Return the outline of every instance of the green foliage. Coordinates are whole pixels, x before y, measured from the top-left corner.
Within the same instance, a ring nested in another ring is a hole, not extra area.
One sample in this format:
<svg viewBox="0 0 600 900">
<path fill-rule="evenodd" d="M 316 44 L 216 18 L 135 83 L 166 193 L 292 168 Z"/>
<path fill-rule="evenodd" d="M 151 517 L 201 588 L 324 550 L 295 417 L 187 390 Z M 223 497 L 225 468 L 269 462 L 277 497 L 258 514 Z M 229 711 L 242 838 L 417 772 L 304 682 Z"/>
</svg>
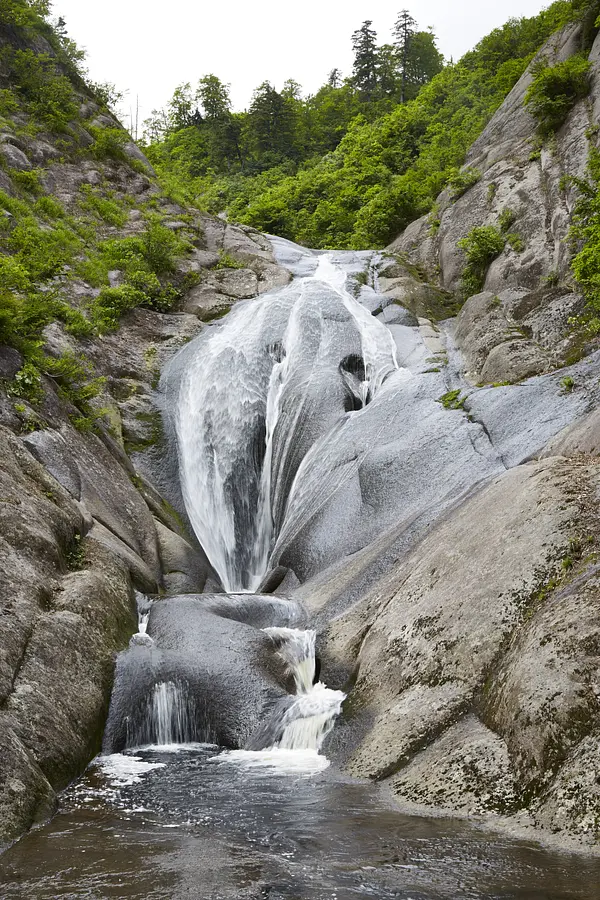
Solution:
<svg viewBox="0 0 600 900">
<path fill-rule="evenodd" d="M 457 246 L 465 251 L 467 263 L 462 276 L 462 292 L 466 298 L 480 292 L 483 288 L 488 268 L 492 261 L 503 251 L 505 244 L 505 238 L 499 229 L 494 226 L 481 226 L 472 228 L 466 237 L 458 241 Z"/>
<path fill-rule="evenodd" d="M 121 162 L 128 162 L 129 158 L 126 153 L 124 147 L 129 143 L 130 139 L 129 135 L 124 131 L 117 128 L 105 127 L 107 128 L 89 126 L 88 130 L 94 139 L 94 143 L 90 149 L 90 154 L 95 158 L 101 161 L 107 160 L 113 160 Z"/>
<path fill-rule="evenodd" d="M 476 169 L 468 168 L 463 171 L 457 173 L 449 179 L 449 184 L 452 190 L 451 199 L 454 201 L 458 199 L 480 180 L 482 174 Z"/>
<path fill-rule="evenodd" d="M 575 387 L 575 383 L 574 379 L 570 376 L 564 376 L 560 381 L 561 388 L 563 393 L 571 393 Z"/>
<path fill-rule="evenodd" d="M 245 264 L 237 260 L 227 252 L 221 251 L 219 255 L 219 262 L 213 267 L 216 269 L 241 269 L 245 268 Z"/>
<path fill-rule="evenodd" d="M 506 240 L 509 245 L 515 252 L 520 253 L 524 251 L 525 247 L 525 243 L 521 237 L 517 233 L 511 232 L 506 235 Z"/>
<path fill-rule="evenodd" d="M 356 34 L 355 52 L 361 56 L 352 79 L 343 82 L 336 69 L 315 96 L 303 100 L 293 82 L 279 93 L 266 83 L 257 91 L 255 109 L 236 118 L 237 137 L 227 151 L 216 149 L 216 121 L 209 122 L 205 107 L 202 112 L 187 85 L 162 117 L 156 113 L 153 144 L 146 152 L 172 196 L 214 213 L 227 212 L 227 217 L 317 248 L 384 246 L 409 222 L 430 210 L 438 193 L 450 182 L 457 196 L 474 183 L 475 172 L 460 173 L 468 149 L 547 38 L 566 23 L 582 14 L 576 3 L 559 0 L 535 17 L 512 20 L 486 37 L 458 63 L 423 73 L 410 86 L 408 75 L 426 63 L 425 44 L 435 47 L 433 36 L 408 23 L 413 43 L 419 34 L 427 36 L 412 45 L 419 59 L 404 61 L 402 27 L 393 44 L 378 48 L 368 20 Z M 218 84 L 214 86 L 224 119 L 236 116 L 229 111 L 228 97 Z M 406 61 L 406 102 L 401 104 L 402 69 Z"/>
<path fill-rule="evenodd" d="M 541 60 L 533 66 L 534 79 L 527 92 L 525 102 L 538 123 L 538 132 L 544 138 L 560 128 L 574 104 L 589 93 L 589 71 L 592 63 L 582 55 L 575 55 L 551 67 L 547 60 Z"/>
<path fill-rule="evenodd" d="M 41 375 L 39 370 L 35 364 L 31 362 L 26 362 L 22 368 L 17 372 L 9 388 L 9 393 L 14 396 L 22 398 L 34 403 L 39 401 L 43 396 L 43 391 L 41 383 Z"/>
<path fill-rule="evenodd" d="M 461 389 L 455 389 L 446 393 L 435 401 L 439 403 L 446 409 L 459 410 L 464 410 L 466 399 L 466 397 L 461 397 Z"/>
<path fill-rule="evenodd" d="M 35 53 L 32 49 L 16 50 L 9 47 L 3 51 L 4 60 L 9 70 L 9 76 L 17 92 L 24 101 L 28 112 L 37 120 L 53 131 L 66 131 L 69 124 L 78 114 L 79 107 L 73 87 L 68 77 L 60 72 L 56 60 L 46 53 Z"/>
<path fill-rule="evenodd" d="M 19 170 L 11 169 L 9 173 L 11 181 L 23 190 L 35 196 L 39 196 L 44 191 L 40 179 L 39 172 L 35 170 Z"/>
<path fill-rule="evenodd" d="M 507 232 L 517 219 L 517 213 L 509 207 L 503 208 L 498 217 L 498 225 L 503 233 Z"/>
<path fill-rule="evenodd" d="M 99 191 L 88 185 L 84 185 L 81 190 L 82 198 L 80 201 L 80 207 L 85 210 L 94 214 L 107 224 L 114 227 L 119 228 L 123 227 L 127 221 L 128 217 L 128 213 L 123 204 L 115 200 L 112 195 L 104 195 Z"/>
<path fill-rule="evenodd" d="M 64 218 L 65 212 L 59 201 L 52 197 L 48 196 L 43 196 L 38 199 L 33 208 L 35 214 L 47 220 L 55 220 Z"/>
<path fill-rule="evenodd" d="M 586 315 L 584 320 L 591 335 L 600 333 L 600 151 L 591 145 L 589 154 L 587 180 L 578 180 L 577 185 L 580 191 L 580 196 L 575 208 L 570 235 L 572 244 L 577 250 L 571 264 L 571 270 L 587 301 Z"/>
<path fill-rule="evenodd" d="M 85 568 L 85 550 L 83 540 L 81 534 L 75 533 L 71 541 L 65 551 L 65 560 L 67 567 L 70 571 L 79 571 Z"/>
</svg>

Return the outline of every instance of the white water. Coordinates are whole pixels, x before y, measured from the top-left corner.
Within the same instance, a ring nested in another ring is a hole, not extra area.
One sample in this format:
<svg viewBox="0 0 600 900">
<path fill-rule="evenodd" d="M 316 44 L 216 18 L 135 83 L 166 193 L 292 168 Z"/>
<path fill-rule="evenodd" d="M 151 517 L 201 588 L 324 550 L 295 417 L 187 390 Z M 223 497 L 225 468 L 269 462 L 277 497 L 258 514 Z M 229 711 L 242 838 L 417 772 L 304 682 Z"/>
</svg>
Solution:
<svg viewBox="0 0 600 900">
<path fill-rule="evenodd" d="M 265 574 L 276 539 L 286 520 L 294 477 L 311 445 L 326 443 L 328 433 L 340 425 L 346 415 L 342 407 L 338 413 L 341 381 L 335 362 L 344 346 L 356 347 L 355 354 L 362 358 L 362 371 L 347 378 L 363 406 L 377 394 L 387 376 L 398 368 L 390 331 L 357 302 L 346 288 L 346 275 L 330 254 L 320 255 L 315 273 L 263 297 L 235 306 L 224 323 L 212 329 L 183 351 L 183 370 L 175 404 L 174 421 L 178 439 L 182 492 L 192 526 L 227 592 L 256 591 Z"/>
<path fill-rule="evenodd" d="M 157 683 L 154 688 L 149 707 L 149 725 L 150 743 L 161 745 L 184 744 L 193 742 L 196 736 L 194 702 L 182 685 L 170 681 Z"/>
<path fill-rule="evenodd" d="M 303 631 L 296 629 L 280 627 L 272 627 L 263 629 L 272 639 L 278 648 L 278 653 L 286 664 L 288 673 L 294 677 L 297 694 L 307 694 L 312 690 L 315 677 L 315 652 L 316 632 L 312 630 Z"/>
<path fill-rule="evenodd" d="M 302 630 L 286 628 L 268 628 L 264 630 L 272 639 L 278 648 L 278 653 L 285 663 L 288 671 L 294 678 L 297 696 L 293 703 L 286 709 L 276 731 L 280 736 L 265 750 L 310 750 L 318 753 L 326 737 L 333 727 L 335 719 L 340 713 L 346 695 L 342 692 L 329 689 L 321 682 L 313 684 L 316 670 L 315 648 L 316 634 L 314 630 Z"/>
</svg>

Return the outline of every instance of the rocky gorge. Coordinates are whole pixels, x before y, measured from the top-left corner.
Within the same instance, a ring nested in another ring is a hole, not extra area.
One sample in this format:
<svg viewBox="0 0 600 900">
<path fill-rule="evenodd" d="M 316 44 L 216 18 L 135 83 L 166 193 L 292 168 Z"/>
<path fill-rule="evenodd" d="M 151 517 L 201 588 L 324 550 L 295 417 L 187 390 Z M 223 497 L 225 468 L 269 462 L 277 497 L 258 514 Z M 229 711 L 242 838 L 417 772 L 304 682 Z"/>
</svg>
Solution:
<svg viewBox="0 0 600 900">
<path fill-rule="evenodd" d="M 90 195 L 119 204 L 125 218 L 96 217 L 96 241 L 145 240 L 155 217 L 180 244 L 161 286 L 174 285 L 178 298 L 164 311 L 149 303 L 122 310 L 117 326 L 79 335 L 61 318 L 43 326 L 44 351 L 54 359 L 83 355 L 101 382 L 92 404 L 103 413 L 87 428 L 79 401 L 49 367 L 33 392 L 22 389 L 28 373 L 25 348 L 0 347 L 0 521 L 2 596 L 0 607 L 0 847 L 52 816 L 59 794 L 102 749 L 113 754 L 153 737 L 127 732 L 156 684 L 185 680 L 195 698 L 193 739 L 242 749 L 294 690 L 263 628 L 315 628 L 320 676 L 333 694 L 348 694 L 323 753 L 347 776 L 376 781 L 405 812 L 471 818 L 496 830 L 595 854 L 600 832 L 600 630 L 598 556 L 600 350 L 572 326 L 586 302 L 569 275 L 568 230 L 596 134 L 600 85 L 600 37 L 590 47 L 590 93 L 574 106 L 551 147 L 536 145 L 536 123 L 524 104 L 532 69 L 522 77 L 469 152 L 464 171 L 476 174 L 460 197 L 446 188 L 433 213 L 413 223 L 384 251 L 315 252 L 182 206 L 165 195 L 146 159 L 117 123 L 80 85 L 70 147 L 32 125 L 26 107 L 2 119 L 0 186 L 9 199 L 23 199 L 23 173 L 37 172 L 41 195 L 56 198 L 67 217 L 76 217 Z M 459 245 L 475 227 L 497 224 L 504 216 L 518 237 L 490 262 L 480 291 L 457 303 L 466 256 Z M 75 260 L 51 282 L 62 303 L 84 315 L 106 296 Z M 573 23 L 551 38 L 540 54 L 557 63 L 582 50 L 582 26 Z M 145 641 L 139 640 L 138 613 L 141 596 L 153 599 Z M 106 273 L 113 291 L 129 284 L 127 266 Z M 96 152 L 115 132 L 121 136 L 112 156 Z M 39 34 L 31 44 L 37 53 L 55 52 Z M 261 499 L 268 498 L 265 533 L 260 531 Z M 15 44 L 14 32 L 0 30 L 2 45 Z"/>
</svg>

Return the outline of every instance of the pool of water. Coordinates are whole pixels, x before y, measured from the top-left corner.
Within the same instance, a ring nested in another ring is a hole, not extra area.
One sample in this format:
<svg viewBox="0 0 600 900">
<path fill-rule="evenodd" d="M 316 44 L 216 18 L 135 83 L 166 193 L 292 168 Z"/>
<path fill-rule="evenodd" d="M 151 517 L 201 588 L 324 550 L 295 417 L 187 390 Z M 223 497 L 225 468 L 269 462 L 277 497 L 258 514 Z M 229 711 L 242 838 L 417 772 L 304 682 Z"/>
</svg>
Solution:
<svg viewBox="0 0 600 900">
<path fill-rule="evenodd" d="M 375 786 L 345 779 L 312 753 L 223 753 L 216 748 L 201 745 L 176 749 L 150 748 L 94 761 L 84 776 L 62 795 L 60 810 L 51 822 L 25 837 L 0 857 L 0 897 L 4 900 L 49 900 L 53 898 L 156 900 L 353 900 L 360 898 L 420 900 L 482 898 L 509 900 L 565 900 L 569 898 L 600 898 L 600 859 L 553 853 L 538 846 L 497 836 L 460 820 L 422 818 L 401 814 Z"/>
</svg>

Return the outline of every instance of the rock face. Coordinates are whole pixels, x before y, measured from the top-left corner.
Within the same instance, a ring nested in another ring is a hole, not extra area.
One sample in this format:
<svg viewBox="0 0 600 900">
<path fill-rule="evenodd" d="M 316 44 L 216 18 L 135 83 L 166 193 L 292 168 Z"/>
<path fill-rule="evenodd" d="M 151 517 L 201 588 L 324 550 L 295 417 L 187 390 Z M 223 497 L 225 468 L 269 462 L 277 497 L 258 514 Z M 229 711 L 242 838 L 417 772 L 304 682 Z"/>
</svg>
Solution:
<svg viewBox="0 0 600 900">
<path fill-rule="evenodd" d="M 597 767 L 588 754 L 597 739 L 600 720 L 598 674 L 600 630 L 597 569 L 584 548 L 594 549 L 597 524 L 596 493 L 600 470 L 595 460 L 553 457 L 511 469 L 454 510 L 358 604 L 330 623 L 322 649 L 326 678 L 354 682 L 346 727 L 341 729 L 333 746 L 349 773 L 384 780 L 400 800 L 472 814 L 502 813 L 553 831 L 561 829 L 592 845 L 600 836 L 597 823 L 598 795 L 593 776 L 580 778 L 585 764 Z"/>
<path fill-rule="evenodd" d="M 576 185 L 567 179 L 585 177 L 590 147 L 597 141 L 592 129 L 600 106 L 600 36 L 588 54 L 592 64 L 589 96 L 574 106 L 551 146 L 537 147 L 536 123 L 522 102 L 533 77 L 530 70 L 524 74 L 468 153 L 464 168 L 477 174 L 476 183 L 457 199 L 448 188 L 437 199 L 439 227 L 434 233 L 428 216 L 413 222 L 387 250 L 399 255 L 399 266 L 404 269 L 404 281 L 410 284 L 415 265 L 443 289 L 460 294 L 466 256 L 457 244 L 475 227 L 504 225 L 505 232 L 518 236 L 519 242 L 507 240 L 503 252 L 491 263 L 485 277 L 484 293 L 468 300 L 457 320 L 457 343 L 464 354 L 471 378 L 480 382 L 516 381 L 563 363 L 576 351 L 568 319 L 581 311 L 582 299 L 573 288 L 569 271 L 570 252 L 566 240 L 577 195 Z M 580 51 L 583 39 L 580 26 L 573 24 L 553 36 L 539 54 L 553 65 Z M 412 277 L 412 288 L 404 287 L 404 293 L 421 289 Z"/>
<path fill-rule="evenodd" d="M 252 597 L 248 598 L 242 608 L 242 621 L 236 621 L 235 604 L 207 594 L 160 600 L 153 604 L 147 630 L 151 643 L 149 647 L 135 645 L 120 656 L 104 743 L 106 752 L 118 752 L 126 746 L 136 746 L 149 742 L 152 738 L 150 709 L 156 685 L 166 684 L 182 686 L 191 740 L 210 742 L 232 748 L 241 748 L 264 719 L 266 710 L 286 695 L 283 686 L 278 684 L 272 662 L 272 642 L 265 633 L 253 626 Z M 220 615 L 221 603 L 226 615 Z M 257 612 L 263 604 L 259 599 Z"/>
<path fill-rule="evenodd" d="M 40 296 L 49 289 L 65 314 L 46 326 L 41 337 L 48 357 L 81 361 L 103 380 L 96 404 L 105 411 L 94 427 L 60 379 L 44 372 L 34 390 L 21 389 L 19 379 L 31 361 L 31 340 L 23 354 L 12 347 L 0 346 L 0 798 L 0 849 L 53 812 L 57 792 L 78 775 L 100 748 L 113 681 L 115 659 L 136 629 L 135 589 L 147 594 L 220 590 L 219 582 L 183 515 L 166 498 L 178 499 L 177 475 L 165 462 L 166 443 L 155 389 L 163 363 L 203 328 L 204 313 L 192 303 L 193 291 L 219 292 L 225 311 L 241 297 L 250 297 L 287 282 L 290 274 L 276 264 L 269 241 L 251 229 L 242 229 L 175 205 L 163 195 L 148 160 L 120 129 L 121 125 L 89 96 L 80 79 L 73 88 L 81 103 L 80 116 L 69 125 L 69 140 L 34 121 L 27 105 L 2 119 L 0 189 L 23 204 L 31 200 L 16 172 L 38 180 L 40 193 L 49 194 L 49 208 L 79 220 L 101 242 L 112 239 L 137 238 L 145 232 L 149 208 L 165 230 L 184 235 L 191 249 L 174 259 L 169 277 L 178 299 L 169 313 L 138 307 L 121 316 L 118 329 L 92 327 L 89 308 L 100 292 L 73 266 L 40 285 Z M 22 41 L 14 29 L 0 26 L 0 47 Z M 113 267 L 106 285 L 118 290 L 126 282 L 126 273 Z M 54 54 L 49 42 L 31 32 L 32 51 Z M 119 226 L 96 210 L 104 203 L 116 211 Z M 90 152 L 104 131 L 108 152 Z M 40 218 L 41 229 L 51 231 L 54 215 Z M 245 627 L 224 618 L 223 632 Z M 274 680 L 269 689 L 278 697 L 282 691 Z M 10 88 L 3 69 L 0 86 Z M 67 327 L 74 317 L 81 328 Z"/>
</svg>

